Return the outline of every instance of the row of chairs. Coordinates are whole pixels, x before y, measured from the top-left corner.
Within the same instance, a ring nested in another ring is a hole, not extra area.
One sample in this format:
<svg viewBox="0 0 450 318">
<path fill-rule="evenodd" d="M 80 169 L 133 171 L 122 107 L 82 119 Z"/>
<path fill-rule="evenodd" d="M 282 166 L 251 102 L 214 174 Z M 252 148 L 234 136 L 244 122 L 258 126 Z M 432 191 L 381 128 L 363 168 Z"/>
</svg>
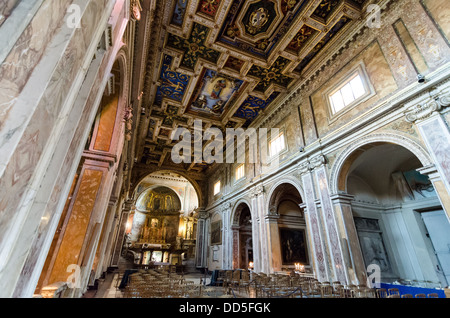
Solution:
<svg viewBox="0 0 450 318">
<path fill-rule="evenodd" d="M 240 270 L 225 270 L 219 271 L 217 279 L 217 284 L 222 285 L 229 295 L 232 293 L 242 297 L 260 297 L 269 298 L 273 297 L 306 298 L 439 298 L 435 292 L 427 295 L 423 294 L 418 294 L 414 296 L 407 294 L 400 295 L 399 288 L 392 288 L 387 290 L 383 288 L 376 289 L 362 285 L 343 285 L 339 281 L 331 282 L 319 282 L 314 276 L 295 273 L 289 275 L 277 273 L 269 274 L 261 273 L 257 273 L 239 269 Z M 245 294 L 241 294 L 241 290 L 244 290 Z"/>
<path fill-rule="evenodd" d="M 397 288 L 391 288 L 386 290 L 385 288 L 381 288 L 377 289 L 378 298 L 439 298 L 439 295 L 436 293 L 430 293 L 428 294 L 420 293 L 413 295 L 408 293 L 406 294 L 400 294 L 399 289 Z"/>
<path fill-rule="evenodd" d="M 226 295 L 217 292 L 217 288 L 213 288 L 206 286 L 201 282 L 198 284 L 191 280 L 185 280 L 184 275 L 180 275 L 172 271 L 148 269 L 149 270 L 141 270 L 129 276 L 128 283 L 123 292 L 123 298 L 214 298 L 231 297 L 230 295 Z"/>
</svg>

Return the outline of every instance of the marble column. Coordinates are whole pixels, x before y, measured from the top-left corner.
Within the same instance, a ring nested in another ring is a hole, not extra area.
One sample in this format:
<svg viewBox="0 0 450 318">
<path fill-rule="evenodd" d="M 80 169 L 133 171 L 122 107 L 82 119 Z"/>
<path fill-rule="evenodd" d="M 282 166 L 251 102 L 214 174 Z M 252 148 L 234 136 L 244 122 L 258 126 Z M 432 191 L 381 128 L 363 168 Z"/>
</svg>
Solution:
<svg viewBox="0 0 450 318">
<path fill-rule="evenodd" d="M 118 267 L 119 262 L 123 247 L 128 219 L 130 214 L 133 203 L 133 200 L 126 200 L 123 204 L 122 211 L 120 215 L 119 227 L 117 235 L 115 239 L 113 255 L 112 256 L 111 266 Z"/>
<path fill-rule="evenodd" d="M 96 109 L 109 66 L 109 62 L 114 58 L 114 49 L 98 52 L 98 44 L 112 13 L 114 2 L 98 5 L 98 1 L 87 0 L 79 3 L 82 28 L 68 27 L 63 21 L 71 1 L 44 1 L 24 20 L 15 20 L 25 28 L 15 28 L 13 38 L 20 40 L 16 43 L 11 42 L 4 63 L 0 68 L 0 86 L 10 92 L 0 97 L 2 105 L 8 107 L 1 119 L 0 138 L 8 135 L 0 150 L 0 229 L 0 279 L 5 287 L 0 290 L 0 295 L 4 297 L 31 297 L 36 287 L 56 230 L 70 187 L 70 182 L 75 174 Z M 126 4 L 121 2 L 114 14 L 126 8 Z M 111 27 L 115 30 L 122 19 L 116 19 Z M 32 49 L 23 50 L 29 43 Z M 116 48 L 123 43 L 113 43 Z M 24 30 L 22 34 L 17 33 L 19 29 Z M 27 26 L 23 21 L 31 21 Z"/>
<path fill-rule="evenodd" d="M 208 234 L 208 230 L 207 223 L 208 213 L 201 209 L 199 209 L 198 212 L 199 216 L 198 217 L 197 226 L 196 249 L 196 268 L 205 268 L 209 265 L 207 264 Z"/>
<path fill-rule="evenodd" d="M 341 234 L 338 228 L 336 218 L 335 212 L 333 208 L 329 192 L 327 173 L 325 169 L 324 162 L 322 161 L 320 166 L 315 169 L 315 173 L 321 206 L 322 216 L 324 222 L 324 226 L 326 230 L 326 236 L 328 245 L 329 253 L 331 259 L 332 269 L 331 277 L 333 281 L 339 281 L 343 284 L 348 284 L 348 280 L 347 269 L 344 262 L 341 240 Z"/>
<path fill-rule="evenodd" d="M 111 230 L 113 225 L 114 217 L 117 201 L 117 197 L 111 197 L 108 205 L 102 229 L 100 238 L 93 265 L 93 269 L 95 272 L 95 277 L 100 277 L 104 272 L 104 266 L 105 258 L 108 254 L 106 252 Z"/>
<path fill-rule="evenodd" d="M 272 273 L 273 272 L 281 271 L 282 262 L 281 249 L 280 238 L 278 226 L 278 220 L 280 216 L 276 214 L 276 209 L 277 208 L 273 207 L 269 209 L 269 213 L 265 217 L 265 222 L 267 226 L 268 242 L 268 251 L 269 265 Z"/>
<path fill-rule="evenodd" d="M 331 199 L 333 203 L 336 217 L 338 221 L 340 229 L 344 263 L 348 273 L 349 283 L 356 285 L 365 284 L 367 280 L 367 273 L 360 245 L 357 231 L 354 223 L 353 214 L 351 203 L 354 197 L 347 194 L 341 193 L 332 195 Z"/>
<path fill-rule="evenodd" d="M 265 204 L 265 191 L 264 186 L 259 185 L 252 189 L 252 205 L 253 213 L 252 218 L 255 214 L 255 219 L 260 221 L 256 230 L 259 239 L 257 243 L 256 248 L 260 256 L 257 260 L 255 257 L 255 272 L 258 267 L 259 272 L 270 273 L 271 263 L 269 256 L 268 232 L 265 217 L 266 214 L 264 210 Z M 255 241 L 254 246 L 255 248 Z"/>
<path fill-rule="evenodd" d="M 305 216 L 309 237 L 312 247 L 313 262 L 314 272 L 319 281 L 329 281 L 329 271 L 326 262 L 326 258 L 323 235 L 321 229 L 319 213 L 315 202 L 316 198 L 313 181 L 313 177 L 308 163 L 301 165 L 299 170 L 305 195 L 304 199 L 305 203 L 300 206 L 305 212 Z"/>
<path fill-rule="evenodd" d="M 228 238 L 229 237 L 231 209 L 231 205 L 228 201 L 222 205 L 222 261 L 222 266 L 221 264 L 222 269 L 225 269 L 230 268 L 229 265 L 230 260 L 231 256 L 229 242 L 230 242 Z"/>
<path fill-rule="evenodd" d="M 450 188 L 450 131 L 441 114 L 450 104 L 450 84 L 446 83 L 441 87 L 437 87 L 430 91 L 426 94 L 408 103 L 406 107 L 405 117 L 407 121 L 414 123 L 417 127 L 421 137 L 424 142 L 435 165 L 436 172 L 440 175 L 433 177 L 433 184 L 449 220 L 450 220 L 449 200 Z"/>
<path fill-rule="evenodd" d="M 261 219 L 257 213 L 257 209 L 256 205 L 257 197 L 255 196 L 251 196 L 251 205 L 250 210 L 251 208 L 252 226 L 252 231 L 253 253 L 253 269 L 256 273 L 261 271 L 261 257 L 262 259 L 261 250 L 261 243 L 260 245 L 261 240 L 260 225 Z"/>
</svg>

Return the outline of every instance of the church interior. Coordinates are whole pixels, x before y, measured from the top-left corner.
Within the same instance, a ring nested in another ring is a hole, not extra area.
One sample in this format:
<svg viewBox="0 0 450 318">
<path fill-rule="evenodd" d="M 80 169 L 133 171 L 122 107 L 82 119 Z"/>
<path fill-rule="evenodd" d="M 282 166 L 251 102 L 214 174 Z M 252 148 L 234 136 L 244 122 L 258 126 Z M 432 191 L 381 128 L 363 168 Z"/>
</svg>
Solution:
<svg viewBox="0 0 450 318">
<path fill-rule="evenodd" d="M 7 298 L 356 298 L 450 298 L 450 2 L 446 0 L 16 0 L 4 0 L 0 4 L 0 297 Z"/>
</svg>

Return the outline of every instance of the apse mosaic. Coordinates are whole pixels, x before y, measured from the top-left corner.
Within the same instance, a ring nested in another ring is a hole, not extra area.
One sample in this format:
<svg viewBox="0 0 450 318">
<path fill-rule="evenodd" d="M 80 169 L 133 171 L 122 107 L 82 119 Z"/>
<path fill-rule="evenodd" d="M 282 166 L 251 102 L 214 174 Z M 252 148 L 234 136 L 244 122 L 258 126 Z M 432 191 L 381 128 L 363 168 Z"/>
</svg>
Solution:
<svg viewBox="0 0 450 318">
<path fill-rule="evenodd" d="M 226 75 L 221 74 L 209 69 L 205 69 L 202 78 L 199 82 L 198 88 L 192 100 L 191 109 L 195 111 L 199 111 L 214 115 L 222 115 L 227 104 L 234 95 L 239 92 L 240 89 L 243 85 L 244 81 L 236 79 Z"/>
<path fill-rule="evenodd" d="M 162 17 L 159 30 L 161 42 L 157 48 L 162 54 L 156 62 L 159 76 L 153 76 L 154 69 L 148 71 L 148 76 L 158 84 L 151 96 L 150 123 L 147 128 L 144 154 L 149 162 L 170 162 L 170 155 L 163 158 L 172 145 L 169 139 L 171 132 L 179 126 L 190 128 L 196 118 L 201 118 L 205 127 L 217 127 L 222 130 L 228 128 L 249 127 L 263 111 L 272 107 L 295 86 L 299 79 L 309 72 L 320 54 L 330 48 L 351 30 L 351 24 L 356 23 L 363 12 L 367 0 L 169 0 L 156 3 L 156 8 Z M 207 164 L 196 164 L 188 167 L 202 171 Z"/>
</svg>

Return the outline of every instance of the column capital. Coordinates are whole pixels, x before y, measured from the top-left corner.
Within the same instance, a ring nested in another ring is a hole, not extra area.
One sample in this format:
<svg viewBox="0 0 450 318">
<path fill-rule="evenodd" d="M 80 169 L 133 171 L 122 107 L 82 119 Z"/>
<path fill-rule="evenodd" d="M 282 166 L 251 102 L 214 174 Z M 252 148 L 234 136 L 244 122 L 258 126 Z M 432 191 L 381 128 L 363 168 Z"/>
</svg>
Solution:
<svg viewBox="0 0 450 318">
<path fill-rule="evenodd" d="M 407 110 L 404 112 L 406 121 L 413 123 L 423 120 L 427 119 L 433 115 L 438 113 L 450 105 L 450 90 L 446 89 L 445 91 L 434 89 L 424 98 L 415 100 L 408 104 L 412 104 L 411 106 L 407 106 Z"/>
<path fill-rule="evenodd" d="M 231 209 L 231 203 L 229 202 L 226 202 L 222 203 L 222 204 L 220 209 L 222 213 L 226 212 L 226 211 Z"/>
<path fill-rule="evenodd" d="M 265 191 L 265 189 L 263 185 L 258 185 L 253 188 L 252 187 L 251 193 L 251 197 L 256 197 L 264 193 Z"/>
<path fill-rule="evenodd" d="M 207 219 L 209 217 L 209 213 L 205 210 L 202 208 L 198 208 L 196 209 L 195 210 L 196 214 L 197 212 L 198 218 L 199 219 Z"/>
<path fill-rule="evenodd" d="M 319 154 L 299 164 L 299 165 L 297 169 L 297 173 L 300 177 L 305 174 L 312 171 L 317 168 L 321 166 L 326 164 L 327 160 L 325 155 L 321 154 Z"/>
</svg>

